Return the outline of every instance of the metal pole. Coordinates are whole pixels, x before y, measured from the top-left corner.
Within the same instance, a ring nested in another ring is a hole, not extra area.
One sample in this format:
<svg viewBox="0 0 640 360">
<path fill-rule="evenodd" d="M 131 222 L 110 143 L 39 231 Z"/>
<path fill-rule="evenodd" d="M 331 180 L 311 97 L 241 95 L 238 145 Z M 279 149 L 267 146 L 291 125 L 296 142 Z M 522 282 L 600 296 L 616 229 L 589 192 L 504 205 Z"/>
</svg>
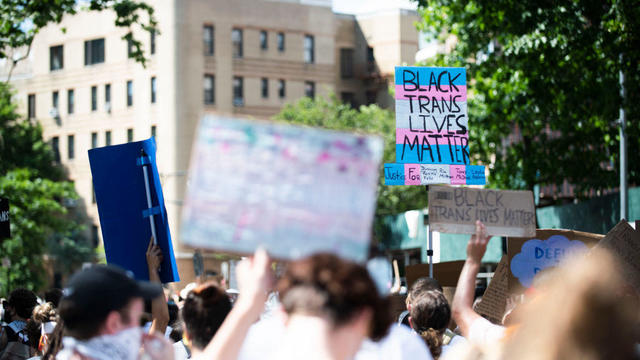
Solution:
<svg viewBox="0 0 640 360">
<path fill-rule="evenodd" d="M 429 272 L 429 277 L 433 279 L 433 261 L 432 254 L 433 256 L 432 239 L 432 232 L 429 224 L 428 237 L 428 252 Z"/>
<path fill-rule="evenodd" d="M 145 184 L 145 189 L 147 204 L 148 208 L 151 209 L 153 207 L 150 192 L 150 187 L 148 169 L 148 164 L 144 164 L 142 165 Z M 154 220 L 154 216 L 152 213 L 149 217 L 150 226 L 152 234 L 153 240 L 154 245 L 157 245 L 157 240 L 155 224 Z M 146 153 L 142 149 L 141 154 L 142 158 L 146 157 Z"/>
<path fill-rule="evenodd" d="M 620 213 L 621 219 L 628 219 L 628 202 L 627 204 L 628 197 L 627 174 L 628 167 L 627 154 L 626 116 L 625 115 L 624 105 L 625 99 L 625 88 L 624 83 L 625 79 L 623 69 L 624 65 L 623 56 L 621 53 L 620 58 L 620 63 L 621 67 L 619 73 L 621 104 L 619 112 L 620 134 Z"/>
</svg>

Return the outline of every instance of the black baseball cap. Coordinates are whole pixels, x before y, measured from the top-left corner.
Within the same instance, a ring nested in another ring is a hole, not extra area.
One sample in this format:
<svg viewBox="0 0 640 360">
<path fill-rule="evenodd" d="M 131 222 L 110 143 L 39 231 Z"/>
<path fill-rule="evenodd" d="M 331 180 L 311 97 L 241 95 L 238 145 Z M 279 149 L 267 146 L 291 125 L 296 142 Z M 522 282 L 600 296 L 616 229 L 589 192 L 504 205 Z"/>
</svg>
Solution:
<svg viewBox="0 0 640 360">
<path fill-rule="evenodd" d="M 60 307 L 71 311 L 61 311 L 60 315 L 65 323 L 69 325 L 80 322 L 98 322 L 104 320 L 111 311 L 123 309 L 131 299 L 138 297 L 144 300 L 151 300 L 163 294 L 162 286 L 158 283 L 153 283 L 145 281 L 137 281 L 133 278 L 133 274 L 118 267 L 110 265 L 94 265 L 74 274 L 69 280 L 63 291 L 63 296 L 60 303 Z"/>
</svg>

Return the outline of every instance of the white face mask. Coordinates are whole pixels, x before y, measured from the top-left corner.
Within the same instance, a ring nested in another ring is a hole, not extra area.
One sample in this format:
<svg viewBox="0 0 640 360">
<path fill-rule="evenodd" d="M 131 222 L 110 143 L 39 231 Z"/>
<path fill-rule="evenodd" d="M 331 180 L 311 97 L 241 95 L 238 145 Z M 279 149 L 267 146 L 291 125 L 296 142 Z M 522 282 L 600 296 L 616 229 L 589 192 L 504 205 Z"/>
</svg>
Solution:
<svg viewBox="0 0 640 360">
<path fill-rule="evenodd" d="M 143 329 L 138 327 L 133 327 L 119 332 L 115 334 L 95 337 L 86 341 L 79 341 L 69 337 L 63 338 L 63 352 L 70 355 L 76 352 L 84 356 L 98 360 L 137 360 L 139 356 L 143 335 Z"/>
</svg>

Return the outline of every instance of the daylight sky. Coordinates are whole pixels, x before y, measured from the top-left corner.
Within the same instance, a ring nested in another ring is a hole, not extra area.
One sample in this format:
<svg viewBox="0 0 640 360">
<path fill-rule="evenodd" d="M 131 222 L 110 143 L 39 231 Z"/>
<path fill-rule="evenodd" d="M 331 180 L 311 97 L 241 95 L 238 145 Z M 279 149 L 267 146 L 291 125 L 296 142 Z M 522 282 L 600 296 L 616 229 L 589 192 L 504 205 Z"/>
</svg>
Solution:
<svg viewBox="0 0 640 360">
<path fill-rule="evenodd" d="M 354 14 L 360 14 L 380 10 L 384 10 L 396 8 L 411 9 L 415 10 L 418 2 L 406 0 L 333 0 L 333 10 L 336 12 Z"/>
</svg>

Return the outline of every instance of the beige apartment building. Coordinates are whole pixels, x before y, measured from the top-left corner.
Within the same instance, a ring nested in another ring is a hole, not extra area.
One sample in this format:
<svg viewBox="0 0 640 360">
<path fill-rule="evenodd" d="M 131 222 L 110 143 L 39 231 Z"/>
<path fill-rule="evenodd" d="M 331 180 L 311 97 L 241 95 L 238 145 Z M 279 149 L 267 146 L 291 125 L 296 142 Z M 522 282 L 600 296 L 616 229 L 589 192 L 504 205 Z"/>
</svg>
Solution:
<svg viewBox="0 0 640 360">
<path fill-rule="evenodd" d="M 129 31 L 114 26 L 114 14 L 81 12 L 43 30 L 36 37 L 29 56 L 13 72 L 12 77 L 21 111 L 42 124 L 45 137 L 53 146 L 81 198 L 78 205 L 85 208 L 92 222 L 88 227 L 96 245 L 100 240 L 99 220 L 94 198 L 87 151 L 92 148 L 155 137 L 158 144 L 158 163 L 177 261 L 184 281 L 193 280 L 192 250 L 180 247 L 179 226 L 191 149 L 198 121 L 206 113 L 267 119 L 279 112 L 282 106 L 305 96 L 335 94 L 344 101 L 355 105 L 373 103 L 388 107 L 394 104 L 387 88 L 393 81 L 394 66 L 413 63 L 418 47 L 418 33 L 414 25 L 418 18 L 416 12 L 399 9 L 359 16 L 332 13 L 331 0 L 146 0 L 154 6 L 160 34 L 153 35 L 133 29 L 134 35 L 142 40 L 149 60 L 146 68 L 129 58 L 128 43 L 121 38 Z"/>
</svg>

